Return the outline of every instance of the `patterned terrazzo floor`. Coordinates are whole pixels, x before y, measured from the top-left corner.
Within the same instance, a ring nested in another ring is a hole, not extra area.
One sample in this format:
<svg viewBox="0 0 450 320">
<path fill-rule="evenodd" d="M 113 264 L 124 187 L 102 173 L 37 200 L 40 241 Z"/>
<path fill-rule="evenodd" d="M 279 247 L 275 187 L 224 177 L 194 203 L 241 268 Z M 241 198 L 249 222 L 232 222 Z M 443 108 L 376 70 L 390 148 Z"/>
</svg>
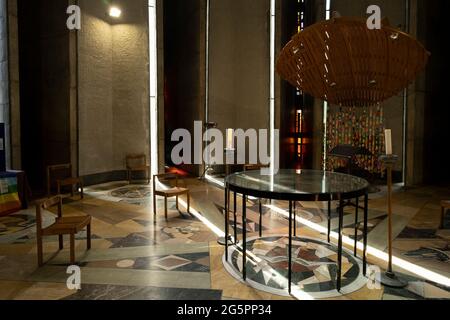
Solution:
<svg viewBox="0 0 450 320">
<path fill-rule="evenodd" d="M 0 219 L 0 299 L 266 299 L 292 299 L 284 293 L 285 284 L 277 285 L 263 270 L 277 271 L 283 279 L 285 263 L 280 248 L 287 230 L 287 221 L 284 216 L 265 207 L 262 227 L 260 226 L 257 202 L 249 202 L 248 222 L 249 244 L 253 254 L 267 262 L 253 268 L 252 287 L 239 281 L 239 252 L 231 251 L 232 263 L 225 268 L 223 262 L 223 248 L 216 244 L 216 236 L 207 225 L 187 213 L 177 211 L 174 203 L 170 202 L 169 221 L 161 217 L 163 202 L 158 200 L 159 213 L 155 222 L 153 218 L 150 187 L 146 185 L 134 185 L 119 182 L 87 188 L 85 200 L 66 199 L 63 212 L 68 215 L 88 214 L 93 217 L 93 249 L 85 253 L 85 234 L 81 233 L 76 237 L 77 257 L 82 273 L 82 288 L 79 292 L 66 289 L 68 250 L 57 253 L 57 238 L 47 238 L 44 244 L 47 264 L 38 270 L 36 263 L 34 208 Z M 328 245 L 323 234 L 301 225 L 298 231 L 298 263 L 296 269 L 296 285 L 315 299 L 403 299 L 450 298 L 449 288 L 420 278 L 409 270 L 399 270 L 410 283 L 407 289 L 368 288 L 359 272 L 359 259 L 353 259 L 351 246 L 346 256 L 348 267 L 345 273 L 348 290 L 341 294 L 335 293 L 333 278 L 335 263 L 333 247 Z M 429 187 L 405 191 L 397 190 L 394 196 L 394 243 L 395 255 L 415 266 L 425 268 L 448 279 L 450 275 L 449 252 L 450 230 L 438 230 L 440 214 L 439 201 L 450 197 L 450 189 Z M 186 181 L 192 192 L 192 205 L 203 218 L 223 230 L 223 191 L 214 186 L 193 179 Z M 386 207 L 383 192 L 371 196 L 369 245 L 382 251 L 386 250 Z M 297 212 L 300 217 L 319 226 L 326 226 L 325 203 L 302 203 Z M 354 222 L 354 209 L 348 210 L 344 220 L 346 234 L 353 238 Z M 385 262 L 371 256 L 369 262 L 383 267 Z M 44 224 L 52 223 L 52 213 L 45 213 Z M 238 235 L 242 229 L 241 217 L 238 211 Z M 256 238 L 260 227 L 264 233 L 264 239 Z M 275 203 L 279 208 L 286 209 L 286 203 Z M 333 230 L 337 227 L 336 215 L 333 215 Z"/>
</svg>

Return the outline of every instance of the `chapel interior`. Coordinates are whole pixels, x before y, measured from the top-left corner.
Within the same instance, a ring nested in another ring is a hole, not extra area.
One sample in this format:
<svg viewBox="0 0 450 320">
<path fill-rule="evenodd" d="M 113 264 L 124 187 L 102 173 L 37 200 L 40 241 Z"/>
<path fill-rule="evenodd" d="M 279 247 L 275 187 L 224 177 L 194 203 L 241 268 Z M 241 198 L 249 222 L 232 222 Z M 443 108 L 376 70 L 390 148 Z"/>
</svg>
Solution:
<svg viewBox="0 0 450 320">
<path fill-rule="evenodd" d="M 450 64 L 443 40 L 448 39 L 450 2 L 443 0 L 0 0 L 0 300 L 445 300 L 450 299 L 450 168 L 448 159 L 450 112 L 446 98 Z M 68 284 L 68 269 L 81 272 L 81 283 Z"/>
</svg>

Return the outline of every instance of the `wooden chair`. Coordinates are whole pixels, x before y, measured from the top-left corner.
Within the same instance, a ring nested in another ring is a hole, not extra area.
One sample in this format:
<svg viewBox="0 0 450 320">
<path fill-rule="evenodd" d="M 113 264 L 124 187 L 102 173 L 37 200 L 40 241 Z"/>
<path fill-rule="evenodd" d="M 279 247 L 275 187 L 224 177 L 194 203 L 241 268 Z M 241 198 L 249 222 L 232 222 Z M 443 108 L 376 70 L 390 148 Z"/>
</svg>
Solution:
<svg viewBox="0 0 450 320">
<path fill-rule="evenodd" d="M 127 179 L 131 185 L 131 181 L 132 173 L 137 172 L 144 172 L 146 175 L 147 180 L 147 184 L 150 184 L 151 174 L 151 169 L 149 165 L 147 163 L 147 156 L 144 154 L 132 154 L 126 156 Z"/>
<path fill-rule="evenodd" d="M 49 198 L 52 194 L 51 190 L 52 186 L 52 175 L 57 172 L 61 172 L 66 171 L 65 177 L 56 178 L 57 195 L 61 195 L 62 188 L 69 186 L 71 187 L 71 195 L 73 198 L 75 193 L 74 189 L 80 188 L 80 195 L 82 200 L 84 197 L 84 186 L 83 181 L 81 177 L 72 177 L 72 164 L 62 164 L 58 165 L 47 166 L 47 195 Z"/>
<path fill-rule="evenodd" d="M 168 198 L 176 197 L 176 207 L 179 211 L 179 205 L 178 201 L 180 196 L 185 195 L 187 196 L 187 211 L 190 215 L 190 193 L 189 189 L 185 188 L 180 188 L 178 183 L 179 179 L 177 174 L 172 173 L 162 174 L 153 176 L 153 195 L 154 215 L 156 218 L 157 211 L 156 198 L 157 196 L 164 197 L 165 201 L 165 217 L 168 221 Z M 175 186 L 170 188 L 166 190 L 157 190 L 156 185 L 157 180 L 161 182 L 161 181 L 166 180 L 175 180 Z"/>
<path fill-rule="evenodd" d="M 70 263 L 75 265 L 75 235 L 87 227 L 87 250 L 91 249 L 91 216 L 83 216 L 63 217 L 62 208 L 62 196 L 56 196 L 36 204 L 37 243 L 38 261 L 39 268 L 43 265 L 43 237 L 50 236 L 59 236 L 59 250 L 63 250 L 64 246 L 64 242 L 63 235 L 70 235 Z M 57 205 L 58 207 L 57 218 L 53 224 L 45 228 L 42 227 L 42 211 Z"/>
<path fill-rule="evenodd" d="M 450 210 L 450 200 L 445 200 L 447 201 L 441 201 L 441 208 L 442 212 L 441 219 L 441 223 L 440 228 L 443 229 L 444 229 L 445 225 L 446 211 L 449 210 Z"/>
</svg>

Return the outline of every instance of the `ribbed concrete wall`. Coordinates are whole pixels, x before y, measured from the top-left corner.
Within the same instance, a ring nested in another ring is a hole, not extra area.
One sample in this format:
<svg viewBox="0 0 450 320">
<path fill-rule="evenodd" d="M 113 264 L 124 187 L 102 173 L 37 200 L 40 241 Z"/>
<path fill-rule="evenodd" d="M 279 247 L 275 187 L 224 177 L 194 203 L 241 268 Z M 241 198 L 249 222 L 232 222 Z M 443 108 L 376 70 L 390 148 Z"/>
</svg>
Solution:
<svg viewBox="0 0 450 320">
<path fill-rule="evenodd" d="M 270 42 L 269 31 L 269 14 L 270 4 L 269 0 L 244 0 L 240 1 L 230 0 L 211 0 L 210 31 L 210 77 L 209 86 L 210 90 L 209 99 L 210 120 L 218 122 L 221 129 L 232 128 L 240 128 L 244 129 L 253 128 L 257 129 L 268 128 L 269 124 L 269 46 Z"/>
<path fill-rule="evenodd" d="M 149 86 L 148 63 L 148 32 L 147 27 L 148 17 L 147 0 L 114 2 L 124 11 L 122 17 L 115 21 L 107 17 L 107 7 L 103 1 L 81 0 L 80 5 L 82 12 L 82 29 L 79 33 L 79 125 L 80 175 L 88 175 L 123 170 L 126 153 L 149 153 Z"/>
</svg>

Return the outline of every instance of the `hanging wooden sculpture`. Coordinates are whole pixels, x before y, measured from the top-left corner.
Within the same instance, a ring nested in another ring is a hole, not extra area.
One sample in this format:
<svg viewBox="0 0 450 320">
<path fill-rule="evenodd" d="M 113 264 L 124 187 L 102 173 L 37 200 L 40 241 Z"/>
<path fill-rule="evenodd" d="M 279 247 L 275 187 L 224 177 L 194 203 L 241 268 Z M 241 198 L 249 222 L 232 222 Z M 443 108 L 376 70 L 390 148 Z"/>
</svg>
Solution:
<svg viewBox="0 0 450 320">
<path fill-rule="evenodd" d="M 430 54 L 420 43 L 409 35 L 392 27 L 385 21 L 380 30 L 369 30 L 365 20 L 357 18 L 335 18 L 311 26 L 294 36 L 281 52 L 277 62 L 277 70 L 281 77 L 297 88 L 317 98 L 325 100 L 332 104 L 344 107 L 359 107 L 372 106 L 382 102 L 396 95 L 408 86 L 426 66 Z"/>
</svg>

